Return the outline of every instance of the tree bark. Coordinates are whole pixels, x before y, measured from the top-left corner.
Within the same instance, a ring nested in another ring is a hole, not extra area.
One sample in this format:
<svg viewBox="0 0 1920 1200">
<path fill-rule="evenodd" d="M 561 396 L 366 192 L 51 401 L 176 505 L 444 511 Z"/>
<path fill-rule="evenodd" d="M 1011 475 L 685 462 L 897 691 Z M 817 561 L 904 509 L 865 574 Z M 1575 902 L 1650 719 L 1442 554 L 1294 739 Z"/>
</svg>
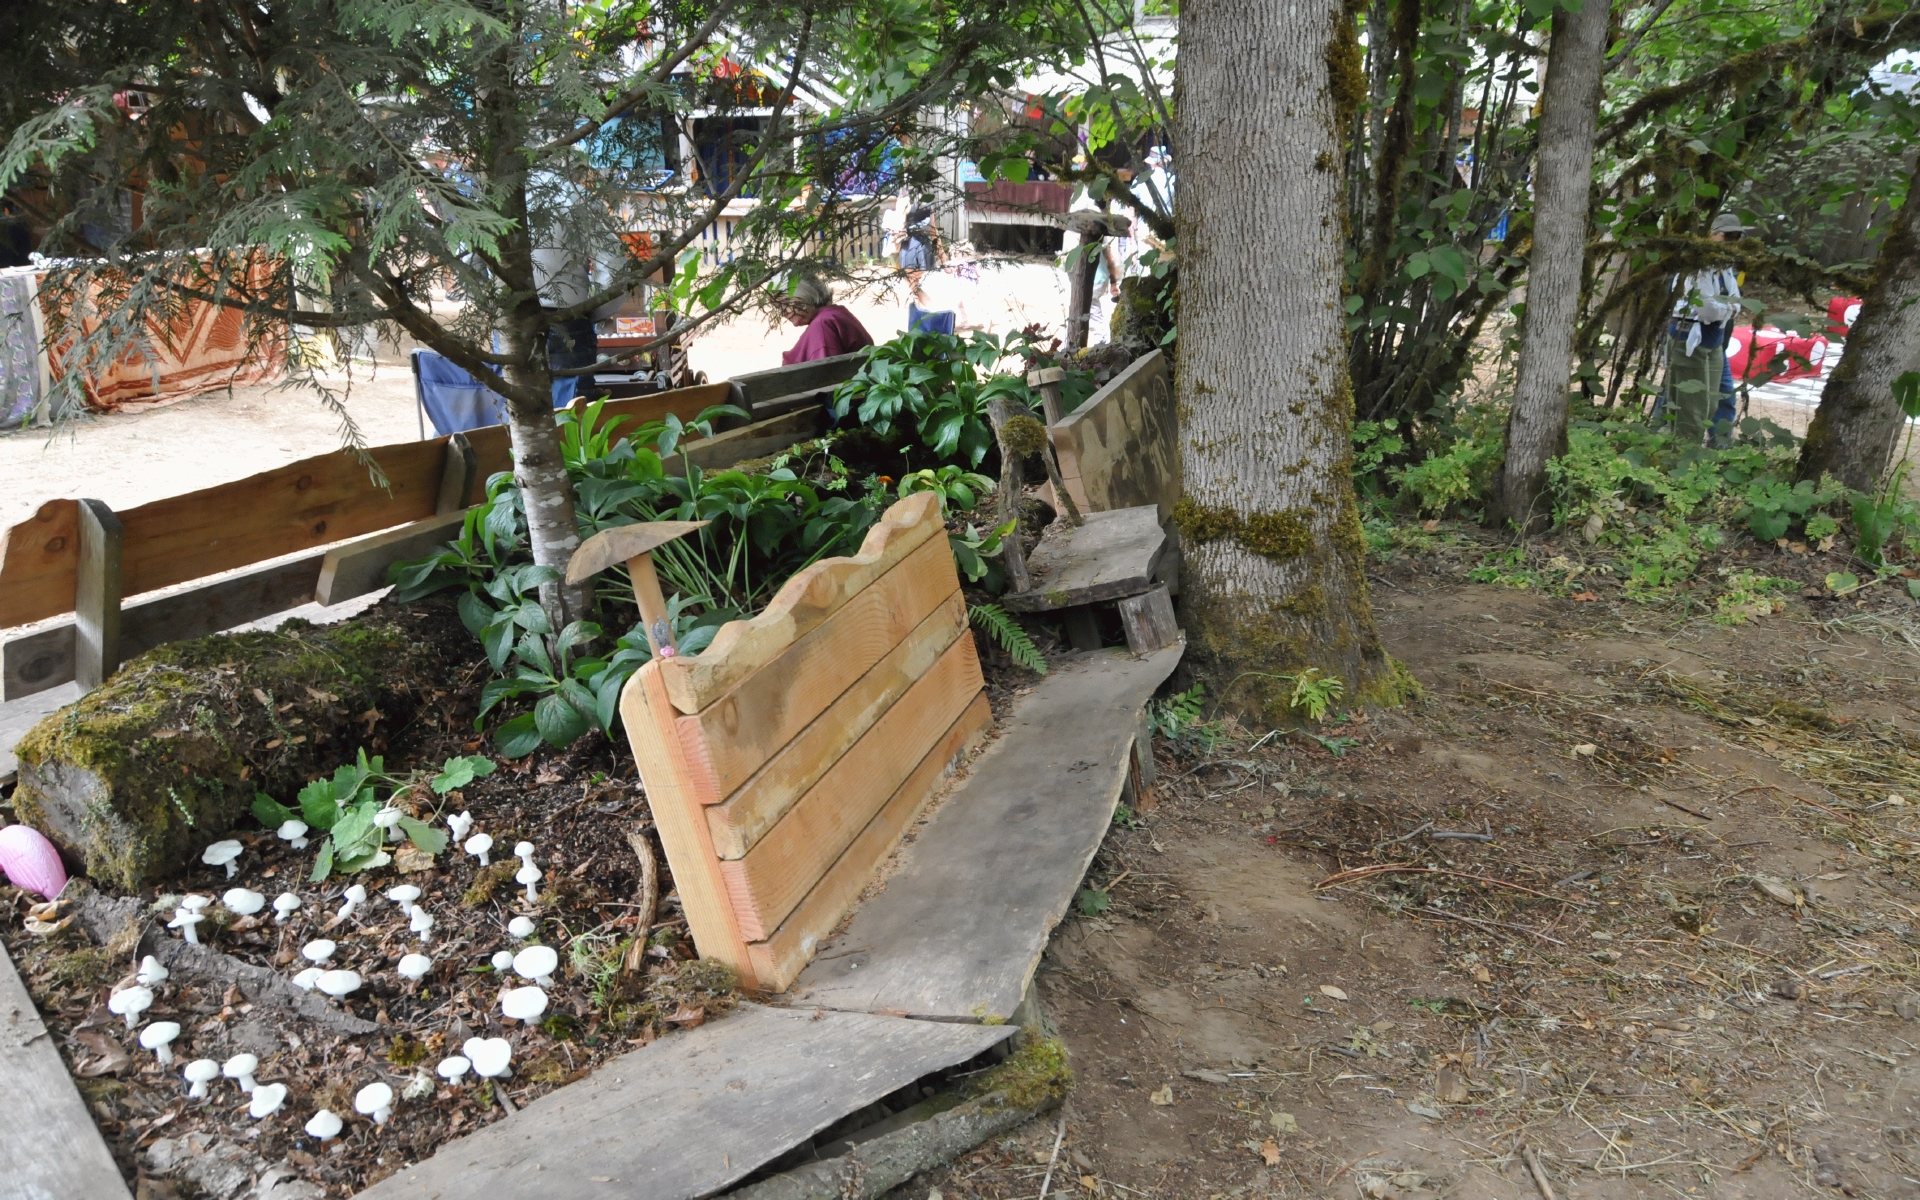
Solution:
<svg viewBox="0 0 1920 1200">
<path fill-rule="evenodd" d="M 1554 10 L 1539 136 L 1532 243 L 1515 391 L 1506 430 L 1506 456 L 1488 515 L 1490 520 L 1534 533 L 1544 528 L 1551 515 L 1540 507 L 1548 460 L 1566 452 L 1570 383 L 1587 232 L 1597 111 L 1608 29 L 1609 0 L 1585 0 L 1578 13 Z"/>
<path fill-rule="evenodd" d="M 1174 509 L 1185 558 L 1181 621 L 1189 633 L 1188 666 L 1224 704 L 1272 720 L 1288 720 L 1291 683 L 1280 676 L 1314 666 L 1345 681 L 1348 700 L 1397 700 L 1408 677 L 1384 655 L 1371 618 L 1364 565 L 1365 545 L 1351 481 L 1352 400 L 1341 299 L 1343 269 L 1341 135 L 1367 86 L 1350 17 L 1338 0 L 1196 0 L 1183 12 L 1175 146 L 1181 174 L 1176 220 L 1180 250 L 1180 360 L 1176 383 L 1186 497 Z"/>
<path fill-rule="evenodd" d="M 1889 466 L 1905 417 L 1891 396 L 1894 378 L 1913 368 L 1920 349 L 1920 230 L 1916 230 L 1915 208 L 1920 208 L 1920 170 L 1917 166 L 1903 206 L 1884 239 L 1859 315 L 1846 341 L 1844 354 L 1828 379 L 1801 452 L 1797 471 L 1798 479 L 1814 479 L 1829 473 L 1856 491 L 1871 492 Z"/>
</svg>

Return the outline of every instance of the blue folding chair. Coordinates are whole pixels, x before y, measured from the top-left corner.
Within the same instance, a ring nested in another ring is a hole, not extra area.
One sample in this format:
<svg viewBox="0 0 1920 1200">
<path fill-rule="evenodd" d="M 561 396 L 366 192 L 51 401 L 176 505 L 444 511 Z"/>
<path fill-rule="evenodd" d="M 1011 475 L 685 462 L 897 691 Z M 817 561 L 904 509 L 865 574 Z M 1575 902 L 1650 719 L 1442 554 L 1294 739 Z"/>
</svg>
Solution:
<svg viewBox="0 0 1920 1200">
<path fill-rule="evenodd" d="M 919 332 L 936 333 L 951 336 L 955 333 L 956 313 L 952 310 L 923 310 L 910 301 L 908 313 L 908 332 Z"/>
<path fill-rule="evenodd" d="M 430 420 L 438 436 L 505 423 L 506 405 L 504 399 L 484 387 L 469 373 L 435 351 L 417 347 L 411 354 L 417 402 L 421 416 L 421 436 L 424 441 L 426 422 Z M 578 393 L 579 377 L 569 376 L 552 381 L 553 406 L 556 410 L 566 407 Z"/>
</svg>

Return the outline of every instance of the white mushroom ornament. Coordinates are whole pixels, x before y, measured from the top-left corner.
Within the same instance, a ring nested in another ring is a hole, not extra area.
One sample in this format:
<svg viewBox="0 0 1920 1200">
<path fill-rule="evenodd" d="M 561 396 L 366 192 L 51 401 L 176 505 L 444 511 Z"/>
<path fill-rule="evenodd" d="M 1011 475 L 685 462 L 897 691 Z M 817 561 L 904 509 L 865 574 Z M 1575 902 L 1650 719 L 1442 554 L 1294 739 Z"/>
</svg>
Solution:
<svg viewBox="0 0 1920 1200">
<path fill-rule="evenodd" d="M 256 1056 L 248 1053 L 241 1053 L 226 1060 L 221 1070 L 224 1077 L 234 1080 L 242 1092 L 249 1093 L 255 1090 L 256 1084 L 253 1075 L 259 1064 Z"/>
<path fill-rule="evenodd" d="M 550 988 L 555 985 L 552 976 L 558 965 L 558 954 L 551 946 L 536 945 L 527 947 L 514 956 L 511 964 L 514 972 L 525 978 L 533 980 L 543 988 Z"/>
<path fill-rule="evenodd" d="M 361 904 L 367 900 L 368 894 L 364 886 L 356 884 L 347 888 L 343 895 L 345 903 L 333 919 L 333 923 L 343 922 L 351 916 Z"/>
<path fill-rule="evenodd" d="M 248 1111 L 250 1117 L 256 1120 L 264 1119 L 278 1111 L 284 1104 L 289 1092 L 287 1085 L 279 1083 L 257 1085 L 252 1092 Z"/>
<path fill-rule="evenodd" d="M 183 898 L 167 927 L 180 929 L 185 940 L 190 943 L 198 945 L 197 925 L 205 919 L 202 910 L 210 905 L 211 901 L 208 897 L 197 895 L 188 895 Z"/>
<path fill-rule="evenodd" d="M 510 935 L 517 939 L 523 940 L 533 935 L 537 928 L 537 924 L 532 918 L 522 915 L 513 918 L 508 925 L 508 931 Z"/>
<path fill-rule="evenodd" d="M 461 1047 L 462 1054 L 470 1063 L 476 1075 L 485 1078 L 497 1078 L 509 1075 L 512 1051 L 511 1045 L 505 1038 L 469 1038 Z"/>
<path fill-rule="evenodd" d="M 326 962 L 337 949 L 337 944 L 333 940 L 322 938 L 310 941 L 303 946 L 301 952 L 303 956 L 316 965 Z"/>
<path fill-rule="evenodd" d="M 183 1072 L 183 1076 L 190 1085 L 188 1095 L 190 1099 L 206 1099 L 209 1095 L 209 1085 L 221 1076 L 220 1062 L 210 1059 L 199 1059 L 188 1063 Z"/>
<path fill-rule="evenodd" d="M 386 831 L 386 840 L 391 843 L 400 841 L 404 835 L 399 827 L 401 821 L 407 814 L 400 809 L 388 807 L 383 809 L 374 816 L 374 824 Z"/>
<path fill-rule="evenodd" d="M 396 967 L 397 973 L 408 980 L 416 983 L 425 977 L 432 968 L 433 960 L 426 955 L 411 953 L 402 957 Z"/>
<path fill-rule="evenodd" d="M 512 969 L 515 959 L 515 955 L 513 951 L 503 949 L 494 953 L 491 958 L 491 965 L 497 972 L 504 972 Z"/>
<path fill-rule="evenodd" d="M 424 907 L 416 906 L 412 911 L 409 921 L 409 929 L 419 936 L 422 945 L 428 944 L 430 940 L 430 934 L 436 923 L 435 918 Z"/>
<path fill-rule="evenodd" d="M 392 1088 L 384 1082 L 377 1082 L 364 1087 L 355 1095 L 354 1104 L 356 1112 L 371 1117 L 377 1125 L 382 1125 L 389 1119 L 394 1096 Z"/>
<path fill-rule="evenodd" d="M 294 985 L 308 991 L 314 990 L 320 977 L 327 973 L 324 967 L 313 966 L 305 969 L 295 975 L 292 980 Z"/>
<path fill-rule="evenodd" d="M 293 849 L 303 849 L 310 843 L 307 835 L 311 829 L 303 820 L 291 818 L 281 823 L 276 832 L 277 837 L 288 842 Z"/>
<path fill-rule="evenodd" d="M 500 1000 L 502 1013 L 505 1017 L 530 1023 L 545 1012 L 549 1003 L 546 991 L 537 985 L 510 989 L 502 993 Z"/>
<path fill-rule="evenodd" d="M 134 1029 L 142 1014 L 150 1008 L 154 1001 L 154 993 L 149 988 L 142 986 L 133 986 L 111 994 L 107 1006 L 110 1013 L 124 1017 L 129 1033 Z"/>
<path fill-rule="evenodd" d="M 465 852 L 477 858 L 481 867 L 486 867 L 490 865 L 489 853 L 493 846 L 493 838 L 485 833 L 478 833 L 467 839 L 463 846 Z"/>
<path fill-rule="evenodd" d="M 422 889 L 416 885 L 404 884 L 392 888 L 384 893 L 385 897 L 399 907 L 404 915 L 411 916 L 416 903 L 422 895 Z"/>
<path fill-rule="evenodd" d="M 316 986 L 319 991 L 336 998 L 342 998 L 358 990 L 363 982 L 362 977 L 354 971 L 341 969 L 322 972 L 316 981 Z"/>
<path fill-rule="evenodd" d="M 175 1060 L 169 1046 L 180 1034 L 181 1026 L 174 1022 L 155 1022 L 142 1031 L 139 1038 L 141 1046 L 154 1052 L 159 1065 L 164 1066 L 169 1065 Z"/>
<path fill-rule="evenodd" d="M 323 1142 L 328 1141 L 338 1136 L 344 1127 L 344 1121 L 338 1115 L 327 1109 L 321 1109 L 314 1114 L 304 1126 L 305 1133 Z"/>
<path fill-rule="evenodd" d="M 471 1063 L 467 1058 L 456 1055 L 444 1059 L 436 1066 L 436 1073 L 451 1085 L 457 1086 L 460 1080 L 471 1068 Z"/>
<path fill-rule="evenodd" d="M 475 821 L 470 812 L 464 811 L 458 814 L 449 815 L 446 820 L 452 840 L 457 843 L 465 840 Z"/>
<path fill-rule="evenodd" d="M 290 892 L 283 892 L 273 900 L 273 907 L 276 915 L 275 922 L 285 924 L 291 915 L 302 907 L 302 901 L 297 894 Z"/>
<path fill-rule="evenodd" d="M 536 886 L 541 880 L 544 874 L 528 859 L 524 863 L 515 874 L 515 881 L 526 888 L 526 900 L 529 905 L 537 904 L 538 898 Z"/>
<path fill-rule="evenodd" d="M 261 911 L 267 903 L 266 897 L 262 893 L 244 888 L 234 888 L 225 892 L 222 897 L 222 903 L 231 911 L 243 917 L 251 916 Z"/>
<path fill-rule="evenodd" d="M 137 982 L 142 986 L 150 988 L 166 981 L 170 976 L 170 972 L 152 955 L 147 955 L 142 960 L 136 974 Z"/>
<path fill-rule="evenodd" d="M 203 851 L 202 862 L 210 866 L 222 866 L 226 868 L 226 878 L 231 879 L 238 873 L 237 861 L 245 850 L 241 841 L 229 839 L 213 843 Z"/>
</svg>

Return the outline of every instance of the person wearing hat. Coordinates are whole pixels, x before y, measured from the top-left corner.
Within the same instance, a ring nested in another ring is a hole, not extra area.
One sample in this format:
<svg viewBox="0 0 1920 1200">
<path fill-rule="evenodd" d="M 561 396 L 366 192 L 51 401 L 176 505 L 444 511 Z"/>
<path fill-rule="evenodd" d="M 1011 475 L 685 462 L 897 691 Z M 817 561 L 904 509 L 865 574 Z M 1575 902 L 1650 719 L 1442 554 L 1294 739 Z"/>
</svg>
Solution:
<svg viewBox="0 0 1920 1200">
<path fill-rule="evenodd" d="M 1698 444 L 1707 433 L 1724 438 L 1723 421 L 1729 430 L 1735 413 L 1732 379 L 1725 353 L 1734 316 L 1741 310 L 1738 271 L 1731 266 L 1706 266 L 1679 283 L 1678 296 L 1668 330 L 1667 376 L 1655 412 L 1656 420 L 1671 420 L 1676 435 L 1689 444 Z M 1736 213 L 1722 212 L 1711 222 L 1709 236 L 1716 241 L 1736 240 L 1746 228 Z"/>
<path fill-rule="evenodd" d="M 842 355 L 874 344 L 871 336 L 853 313 L 835 302 L 831 289 L 817 277 L 808 273 L 775 279 L 771 292 L 771 304 L 789 323 L 805 330 L 798 342 L 781 357 L 784 366 Z"/>
</svg>

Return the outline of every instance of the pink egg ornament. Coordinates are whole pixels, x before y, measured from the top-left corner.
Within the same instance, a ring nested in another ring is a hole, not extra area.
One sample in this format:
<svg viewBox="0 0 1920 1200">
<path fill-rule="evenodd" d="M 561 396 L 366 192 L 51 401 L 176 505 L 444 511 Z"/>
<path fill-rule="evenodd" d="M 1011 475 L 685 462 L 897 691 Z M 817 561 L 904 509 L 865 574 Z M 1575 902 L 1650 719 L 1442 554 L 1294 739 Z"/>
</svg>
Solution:
<svg viewBox="0 0 1920 1200">
<path fill-rule="evenodd" d="M 67 882 L 67 874 L 57 849 L 45 836 L 29 826 L 16 824 L 0 828 L 0 870 L 13 885 L 51 900 L 59 896 Z"/>
</svg>

